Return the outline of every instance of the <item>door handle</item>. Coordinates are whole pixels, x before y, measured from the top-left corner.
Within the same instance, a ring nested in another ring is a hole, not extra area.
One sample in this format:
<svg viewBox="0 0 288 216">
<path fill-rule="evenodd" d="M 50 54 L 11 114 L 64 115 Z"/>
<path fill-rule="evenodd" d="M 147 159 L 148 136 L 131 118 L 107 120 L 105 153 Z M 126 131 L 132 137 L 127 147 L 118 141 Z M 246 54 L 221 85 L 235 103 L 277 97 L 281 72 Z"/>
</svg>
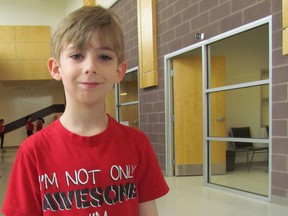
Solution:
<svg viewBox="0 0 288 216">
<path fill-rule="evenodd" d="M 225 117 L 224 116 L 220 116 L 216 118 L 216 121 L 223 122 L 225 121 Z"/>
</svg>

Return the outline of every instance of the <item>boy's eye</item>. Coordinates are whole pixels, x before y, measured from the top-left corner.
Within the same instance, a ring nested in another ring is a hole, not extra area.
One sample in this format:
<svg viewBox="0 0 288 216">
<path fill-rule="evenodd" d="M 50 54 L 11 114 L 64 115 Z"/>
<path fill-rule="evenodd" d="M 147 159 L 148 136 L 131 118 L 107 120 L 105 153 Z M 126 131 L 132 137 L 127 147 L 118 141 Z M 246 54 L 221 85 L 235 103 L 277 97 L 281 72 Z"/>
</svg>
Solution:
<svg viewBox="0 0 288 216">
<path fill-rule="evenodd" d="M 108 61 L 112 59 L 110 56 L 106 55 L 101 55 L 100 54 L 99 59 L 104 61 Z"/>
<path fill-rule="evenodd" d="M 79 59 L 83 58 L 84 57 L 80 54 L 74 54 L 70 56 L 71 58 L 76 60 Z"/>
</svg>

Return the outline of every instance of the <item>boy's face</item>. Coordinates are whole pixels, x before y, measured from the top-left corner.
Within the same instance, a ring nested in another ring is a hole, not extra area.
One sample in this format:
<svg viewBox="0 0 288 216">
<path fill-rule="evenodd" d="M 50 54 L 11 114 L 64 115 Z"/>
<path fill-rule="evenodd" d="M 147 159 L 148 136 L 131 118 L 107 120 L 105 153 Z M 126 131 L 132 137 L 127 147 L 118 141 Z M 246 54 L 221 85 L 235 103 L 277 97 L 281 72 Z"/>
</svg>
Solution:
<svg viewBox="0 0 288 216">
<path fill-rule="evenodd" d="M 123 63 L 118 64 L 116 53 L 114 51 L 111 47 L 100 44 L 99 34 L 96 30 L 91 37 L 90 43 L 80 50 L 76 50 L 72 44 L 68 44 L 62 51 L 60 55 L 60 62 L 59 62 L 52 58 L 48 60 L 48 67 L 55 80 L 62 80 L 64 86 L 67 103 L 71 100 L 83 104 L 87 104 L 91 105 L 96 102 L 96 103 L 100 102 L 105 103 L 106 96 L 110 91 L 115 83 L 119 83 L 125 75 L 127 64 Z"/>
</svg>

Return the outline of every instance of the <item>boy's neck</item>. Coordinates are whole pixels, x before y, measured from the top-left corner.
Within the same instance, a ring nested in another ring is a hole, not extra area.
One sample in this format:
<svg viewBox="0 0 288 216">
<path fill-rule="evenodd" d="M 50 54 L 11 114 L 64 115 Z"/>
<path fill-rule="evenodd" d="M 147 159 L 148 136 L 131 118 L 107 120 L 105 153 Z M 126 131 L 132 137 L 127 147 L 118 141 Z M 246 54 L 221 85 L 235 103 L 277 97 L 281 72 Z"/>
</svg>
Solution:
<svg viewBox="0 0 288 216">
<path fill-rule="evenodd" d="M 91 109 L 87 110 L 77 110 L 77 112 L 72 110 L 66 109 L 62 116 L 60 117 L 60 121 L 63 126 L 67 129 L 73 133 L 83 136 L 91 136 L 96 135 L 104 131 L 107 127 L 108 123 L 108 119 L 109 119 L 104 109 L 96 110 L 92 111 L 91 113 Z"/>
</svg>

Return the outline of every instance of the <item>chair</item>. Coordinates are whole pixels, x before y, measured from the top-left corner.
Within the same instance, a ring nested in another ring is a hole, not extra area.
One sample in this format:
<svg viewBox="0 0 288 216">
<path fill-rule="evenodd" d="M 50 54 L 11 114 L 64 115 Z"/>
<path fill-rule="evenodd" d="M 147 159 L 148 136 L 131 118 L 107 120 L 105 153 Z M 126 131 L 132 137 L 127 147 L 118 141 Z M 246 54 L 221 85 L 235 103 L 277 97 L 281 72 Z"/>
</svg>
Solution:
<svg viewBox="0 0 288 216">
<path fill-rule="evenodd" d="M 258 147 L 254 146 L 252 142 L 242 142 L 236 141 L 238 142 L 233 142 L 233 145 L 235 153 L 240 152 L 246 152 L 247 164 L 248 173 L 250 170 L 250 165 L 253 161 L 254 155 L 256 153 L 268 153 L 269 148 L 267 147 Z M 236 138 L 251 138 L 250 127 L 241 127 L 237 128 L 231 128 L 231 136 Z M 249 159 L 249 155 L 252 154 L 250 161 Z"/>
</svg>

